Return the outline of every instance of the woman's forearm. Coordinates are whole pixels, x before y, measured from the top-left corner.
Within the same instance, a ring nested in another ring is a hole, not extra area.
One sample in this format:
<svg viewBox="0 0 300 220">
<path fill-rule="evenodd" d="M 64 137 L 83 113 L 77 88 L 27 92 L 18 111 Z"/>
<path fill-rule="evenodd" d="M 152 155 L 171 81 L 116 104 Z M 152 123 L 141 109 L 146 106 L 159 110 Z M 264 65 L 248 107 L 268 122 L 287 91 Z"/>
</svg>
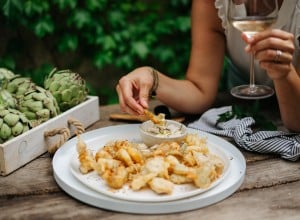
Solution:
<svg viewBox="0 0 300 220">
<path fill-rule="evenodd" d="M 179 80 L 173 79 L 165 75 L 159 74 L 159 84 L 158 88 L 156 92 L 156 97 L 161 101 L 172 108 L 180 112 L 195 114 L 197 113 L 201 113 L 208 109 L 212 104 L 216 96 L 217 90 L 213 91 L 213 90 L 210 91 L 202 90 L 189 80 Z"/>
</svg>

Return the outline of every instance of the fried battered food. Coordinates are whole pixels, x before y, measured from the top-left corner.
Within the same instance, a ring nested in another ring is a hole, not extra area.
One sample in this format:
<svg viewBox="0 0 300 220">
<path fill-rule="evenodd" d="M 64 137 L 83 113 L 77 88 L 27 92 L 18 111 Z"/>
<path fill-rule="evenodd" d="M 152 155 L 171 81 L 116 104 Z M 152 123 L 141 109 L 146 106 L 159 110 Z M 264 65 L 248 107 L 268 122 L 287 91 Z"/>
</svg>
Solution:
<svg viewBox="0 0 300 220">
<path fill-rule="evenodd" d="M 204 165 L 204 164 L 208 163 L 209 158 L 207 156 L 200 152 L 192 151 L 193 158 L 195 159 L 197 165 L 200 166 Z"/>
<path fill-rule="evenodd" d="M 182 143 L 172 142 L 165 142 L 148 148 L 145 144 L 129 142 L 128 140 L 121 140 L 111 141 L 107 143 L 96 152 L 95 156 L 87 148 L 86 144 L 78 137 L 77 148 L 80 165 L 80 171 L 84 174 L 94 170 L 103 178 L 108 186 L 114 189 L 121 189 L 126 183 L 134 192 L 142 189 L 148 187 L 158 194 L 168 194 L 172 193 L 175 184 L 193 184 L 197 187 L 202 188 L 207 188 L 216 180 L 221 176 L 224 171 L 224 163 L 220 157 L 211 153 L 207 147 L 206 138 L 202 138 L 195 134 L 188 134 Z"/>
<path fill-rule="evenodd" d="M 171 169 L 174 170 L 172 169 L 176 164 L 180 164 L 180 162 L 176 157 L 172 155 L 168 155 L 165 159 L 166 162 L 170 164 L 168 165 L 170 165 L 169 170 Z"/>
<path fill-rule="evenodd" d="M 189 167 L 181 163 L 178 163 L 180 164 L 175 164 L 177 165 L 173 166 L 172 170 L 173 168 L 173 173 L 181 175 L 190 176 L 192 175 L 194 167 L 193 169 L 193 167 Z"/>
<path fill-rule="evenodd" d="M 143 165 L 136 163 L 138 164 L 131 165 L 133 166 L 126 167 L 126 169 L 128 173 L 129 176 L 128 177 L 129 180 L 132 180 L 135 175 L 141 172 L 142 166 Z"/>
<path fill-rule="evenodd" d="M 169 178 L 168 170 L 169 166 L 169 165 L 162 156 L 156 156 L 158 157 L 153 157 L 147 160 L 145 164 L 144 168 L 142 172 L 145 173 L 152 173 L 156 174 L 156 176 L 165 178 Z"/>
<path fill-rule="evenodd" d="M 155 177 L 148 183 L 151 189 L 155 192 L 159 194 L 171 194 L 173 190 L 174 186 L 174 184 L 170 181 L 160 177 Z"/>
<path fill-rule="evenodd" d="M 157 176 L 156 175 L 155 173 L 149 173 L 145 175 L 138 175 L 134 178 L 133 179 L 131 183 L 130 184 L 131 189 L 135 191 L 139 190 L 144 187 L 146 187 L 149 181 L 153 179 L 153 178 Z"/>
<path fill-rule="evenodd" d="M 125 148 L 131 158 L 134 162 L 135 163 L 144 164 L 144 158 L 142 152 L 137 148 L 133 146 L 129 146 Z"/>
<path fill-rule="evenodd" d="M 224 171 L 224 164 L 220 157 L 216 156 L 218 155 L 213 154 L 209 154 L 208 157 L 209 157 L 209 161 L 214 164 L 216 171 L 219 175 L 223 173 L 222 172 Z"/>
<path fill-rule="evenodd" d="M 115 189 L 117 189 L 122 188 L 125 183 L 127 182 L 128 174 L 128 173 L 125 167 L 124 166 L 120 166 L 114 169 L 106 170 L 102 176 L 102 177 L 106 182 L 108 185 L 109 186 Z"/>
<path fill-rule="evenodd" d="M 150 111 L 146 109 L 145 108 L 144 113 L 149 120 L 151 120 L 154 124 L 161 125 L 161 126 L 165 125 L 165 114 L 161 113 L 160 113 L 157 115 L 154 114 Z"/>
<path fill-rule="evenodd" d="M 196 166 L 196 161 L 192 152 L 185 152 L 182 159 L 183 163 L 189 166 Z"/>
<path fill-rule="evenodd" d="M 134 163 L 131 157 L 126 149 L 122 148 L 118 150 L 116 155 L 117 157 L 117 159 L 121 160 L 123 162 L 128 166 L 130 166 L 134 164 Z"/>
<path fill-rule="evenodd" d="M 188 177 L 184 175 L 181 175 L 173 173 L 172 175 L 171 173 L 169 180 L 174 183 L 177 184 L 181 184 L 192 183 L 193 181 L 193 179 Z"/>
<path fill-rule="evenodd" d="M 95 156 L 95 160 L 97 161 L 101 158 L 108 158 L 112 159 L 113 157 L 109 152 L 102 148 L 101 150 L 100 148 L 99 152 L 98 150 Z"/>
<path fill-rule="evenodd" d="M 175 142 L 164 142 L 160 144 L 152 146 L 151 149 L 153 150 L 153 154 L 156 155 L 160 155 L 162 156 L 170 154 L 171 155 L 181 155 L 180 148 L 180 147 L 179 143 Z"/>
<path fill-rule="evenodd" d="M 195 176 L 193 178 L 194 183 L 197 187 L 202 188 L 208 188 L 212 182 L 212 180 L 215 178 L 211 178 L 211 176 L 214 172 L 214 170 L 212 168 L 211 164 L 205 164 L 204 166 L 198 167 L 195 170 Z"/>
<path fill-rule="evenodd" d="M 185 141 L 187 145 L 188 146 L 186 150 L 188 151 L 191 150 L 196 150 L 194 149 L 190 149 L 192 148 L 196 148 L 198 152 L 199 151 L 204 153 L 208 153 L 207 140 L 206 138 L 201 138 L 197 135 L 199 134 L 188 134 L 185 139 Z"/>
<path fill-rule="evenodd" d="M 103 175 L 107 170 L 113 170 L 117 168 L 122 165 L 122 163 L 121 161 L 110 158 L 99 158 L 96 162 L 94 166 L 94 168 L 97 172 L 99 175 Z"/>
<path fill-rule="evenodd" d="M 82 173 L 84 173 L 84 174 L 94 170 L 94 168 L 95 160 L 93 155 L 91 151 L 87 149 L 87 147 L 84 141 L 78 136 L 77 148 L 79 163 L 80 161 L 80 166 L 79 168 Z"/>
</svg>

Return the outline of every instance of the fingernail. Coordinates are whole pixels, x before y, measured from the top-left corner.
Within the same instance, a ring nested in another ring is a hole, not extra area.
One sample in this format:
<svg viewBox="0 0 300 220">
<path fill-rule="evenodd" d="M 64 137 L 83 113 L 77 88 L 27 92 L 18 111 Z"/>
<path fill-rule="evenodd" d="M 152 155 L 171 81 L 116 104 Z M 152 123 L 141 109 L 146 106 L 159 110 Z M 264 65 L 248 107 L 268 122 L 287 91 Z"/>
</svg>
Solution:
<svg viewBox="0 0 300 220">
<path fill-rule="evenodd" d="M 254 39 L 253 36 L 249 36 L 248 38 L 248 42 L 253 42 Z"/>
<path fill-rule="evenodd" d="M 249 52 L 251 48 L 250 45 L 248 45 L 245 47 L 245 51 L 248 52 Z"/>
<path fill-rule="evenodd" d="M 148 102 L 146 100 L 142 99 L 141 98 L 140 104 L 142 107 L 147 108 L 148 108 Z"/>
</svg>

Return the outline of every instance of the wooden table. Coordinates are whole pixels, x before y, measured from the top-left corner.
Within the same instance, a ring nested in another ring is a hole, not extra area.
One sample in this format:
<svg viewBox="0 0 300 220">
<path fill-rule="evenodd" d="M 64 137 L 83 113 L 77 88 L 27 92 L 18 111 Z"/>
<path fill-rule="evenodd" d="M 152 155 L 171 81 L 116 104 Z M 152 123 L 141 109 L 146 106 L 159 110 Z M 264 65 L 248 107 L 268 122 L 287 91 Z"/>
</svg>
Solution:
<svg viewBox="0 0 300 220">
<path fill-rule="evenodd" d="M 0 177 L 0 219 L 108 219 L 112 220 L 169 219 L 270 219 L 300 219 L 300 162 L 289 162 L 274 155 L 262 155 L 241 150 L 245 157 L 247 162 L 246 176 L 244 181 L 240 188 L 232 195 L 224 200 L 213 205 L 196 210 L 180 213 L 165 215 L 136 215 L 109 211 L 98 208 L 92 207 L 74 199 L 64 192 L 55 182 L 51 163 L 52 159 L 48 153 L 42 155 L 33 161 L 9 175 L 4 177 Z M 113 121 L 109 120 L 109 114 L 120 112 L 118 105 L 100 106 L 100 120 L 87 129 L 90 130 L 112 125 L 128 123 L 128 122 Z M 266 109 L 264 109 L 279 127 L 281 126 L 277 111 L 273 111 L 278 107 L 269 105 L 268 101 L 264 101 Z M 232 99 L 221 95 L 216 102 L 216 106 L 232 103 Z M 186 117 L 191 120 L 197 116 Z M 151 106 L 159 104 L 154 101 Z"/>
</svg>

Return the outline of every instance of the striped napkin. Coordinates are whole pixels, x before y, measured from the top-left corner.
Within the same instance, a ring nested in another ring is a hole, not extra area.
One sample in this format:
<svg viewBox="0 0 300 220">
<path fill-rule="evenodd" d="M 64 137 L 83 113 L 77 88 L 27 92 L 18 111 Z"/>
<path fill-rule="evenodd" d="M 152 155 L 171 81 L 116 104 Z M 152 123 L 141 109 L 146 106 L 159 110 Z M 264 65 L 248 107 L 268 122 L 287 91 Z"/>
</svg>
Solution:
<svg viewBox="0 0 300 220">
<path fill-rule="evenodd" d="M 230 106 L 224 106 L 226 107 L 215 108 L 211 109 L 206 112 L 197 120 L 189 124 L 188 123 L 188 127 L 199 130 L 222 136 L 231 137 L 239 147 L 250 151 L 262 153 L 268 153 L 279 154 L 283 158 L 292 161 L 297 161 L 300 157 L 300 133 L 292 133 L 280 131 L 262 131 L 252 132 L 251 126 L 255 124 L 255 120 L 251 117 L 247 117 L 240 119 L 234 118 L 225 122 L 221 122 L 217 123 L 220 114 L 231 111 L 232 107 Z"/>
</svg>

